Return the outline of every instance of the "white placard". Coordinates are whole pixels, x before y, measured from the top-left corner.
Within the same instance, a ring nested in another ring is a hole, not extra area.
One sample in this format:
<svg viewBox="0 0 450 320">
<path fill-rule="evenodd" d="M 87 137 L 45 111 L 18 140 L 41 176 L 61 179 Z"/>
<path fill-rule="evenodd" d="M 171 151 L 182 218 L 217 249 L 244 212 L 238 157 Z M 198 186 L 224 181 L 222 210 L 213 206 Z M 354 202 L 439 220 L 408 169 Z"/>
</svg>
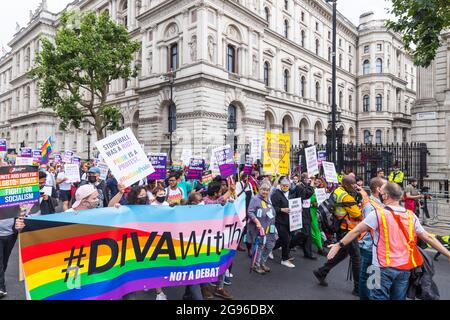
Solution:
<svg viewBox="0 0 450 320">
<path fill-rule="evenodd" d="M 68 179 L 67 183 L 73 183 L 80 182 L 80 172 L 79 165 L 77 164 L 65 164 L 64 167 L 64 171 L 65 177 L 69 178 Z"/>
<path fill-rule="evenodd" d="M 289 202 L 289 207 L 290 211 L 289 215 L 290 225 L 290 230 L 291 232 L 302 228 L 302 200 L 301 198 L 298 198 L 294 199 L 290 199 Z"/>
<path fill-rule="evenodd" d="M 107 179 L 107 175 L 109 170 L 109 168 L 107 164 L 103 162 L 99 162 L 97 165 L 97 166 L 100 170 L 100 179 L 105 181 Z"/>
<path fill-rule="evenodd" d="M 210 160 L 210 164 L 209 171 L 210 169 L 213 177 L 220 175 L 220 171 L 218 165 L 218 164 L 214 155 L 212 152 Z"/>
<path fill-rule="evenodd" d="M 131 128 L 127 128 L 95 143 L 96 146 L 117 181 L 127 187 L 128 187 L 152 174 L 155 170 L 143 150 L 133 133 Z"/>
<path fill-rule="evenodd" d="M 305 149 L 306 165 L 307 165 L 308 177 L 310 177 L 314 176 L 319 173 L 318 163 L 317 156 L 316 146 L 312 146 Z"/>
<path fill-rule="evenodd" d="M 46 195 L 50 197 L 52 196 L 52 186 L 44 186 L 42 190 L 42 192 Z"/>
<path fill-rule="evenodd" d="M 317 200 L 317 204 L 319 205 L 327 199 L 328 199 L 328 195 L 325 188 L 319 188 L 315 190 Z"/>
<path fill-rule="evenodd" d="M 262 142 L 260 138 L 252 138 L 251 141 L 251 149 L 250 154 L 256 162 L 257 159 L 261 160 L 262 146 Z"/>
<path fill-rule="evenodd" d="M 193 155 L 192 154 L 192 150 L 190 149 L 183 149 L 180 160 L 183 162 L 184 166 L 189 166 L 190 162 L 190 158 L 191 159 Z"/>
<path fill-rule="evenodd" d="M 16 161 L 15 164 L 16 166 L 23 165 L 33 165 L 33 158 L 21 157 L 16 157 Z"/>
<path fill-rule="evenodd" d="M 62 162 L 67 163 L 72 163 L 72 157 L 74 156 L 74 152 L 69 150 L 67 152 L 66 150 L 62 158 Z"/>
<path fill-rule="evenodd" d="M 323 166 L 325 178 L 328 183 L 338 183 L 337 173 L 335 167 L 334 163 L 324 161 L 322 164 Z"/>
</svg>

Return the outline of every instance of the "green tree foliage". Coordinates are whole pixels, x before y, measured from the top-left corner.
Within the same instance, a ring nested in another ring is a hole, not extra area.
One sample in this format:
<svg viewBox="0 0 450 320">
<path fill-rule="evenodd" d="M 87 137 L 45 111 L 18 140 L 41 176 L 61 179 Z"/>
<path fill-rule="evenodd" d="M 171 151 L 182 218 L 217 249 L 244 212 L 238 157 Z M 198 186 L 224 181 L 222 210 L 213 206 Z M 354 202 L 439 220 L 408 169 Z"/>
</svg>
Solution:
<svg viewBox="0 0 450 320">
<path fill-rule="evenodd" d="M 38 77 L 40 101 L 44 107 L 54 109 L 61 121 L 60 128 L 64 130 L 71 126 L 79 129 L 82 123 L 89 123 L 95 128 L 98 140 L 104 138 L 104 129 L 119 130 L 121 125 L 121 116 L 119 108 L 107 102 L 108 87 L 113 80 L 120 79 L 128 79 L 137 76 L 139 66 L 131 67 L 134 55 L 140 48 L 140 43 L 132 40 L 126 28 L 112 21 L 106 12 L 100 15 L 90 11 L 80 15 L 75 12 L 66 12 L 61 16 L 60 23 L 54 41 L 42 38 L 42 51 L 35 57 L 36 68 L 30 72 L 30 77 Z"/>
<path fill-rule="evenodd" d="M 388 21 L 387 26 L 402 35 L 405 46 L 413 55 L 415 65 L 424 67 L 428 67 L 434 59 L 437 51 L 440 45 L 440 32 L 450 27 L 450 0 L 392 0 L 392 10 L 390 11 L 399 21 Z"/>
</svg>

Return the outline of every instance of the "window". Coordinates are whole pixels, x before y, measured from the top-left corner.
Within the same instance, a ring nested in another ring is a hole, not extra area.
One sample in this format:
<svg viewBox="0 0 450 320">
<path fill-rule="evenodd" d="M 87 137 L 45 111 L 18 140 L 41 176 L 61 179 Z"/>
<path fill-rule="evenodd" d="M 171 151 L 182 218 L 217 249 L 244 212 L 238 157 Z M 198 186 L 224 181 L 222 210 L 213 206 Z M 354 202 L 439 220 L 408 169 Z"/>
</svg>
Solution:
<svg viewBox="0 0 450 320">
<path fill-rule="evenodd" d="M 364 52 L 365 54 L 369 53 L 369 50 L 370 46 L 369 45 L 365 45 L 364 48 Z"/>
<path fill-rule="evenodd" d="M 339 93 L 339 108 L 343 109 L 342 108 L 343 106 L 343 94 L 341 90 Z"/>
<path fill-rule="evenodd" d="M 352 49 L 350 45 L 348 48 L 348 53 L 350 53 L 351 55 Z"/>
<path fill-rule="evenodd" d="M 173 44 L 170 48 L 170 66 L 169 64 L 170 70 L 176 70 L 178 67 L 178 46 L 177 44 Z"/>
<path fill-rule="evenodd" d="M 316 55 L 319 55 L 319 51 L 320 47 L 319 39 L 316 39 L 315 44 L 315 51 Z"/>
<path fill-rule="evenodd" d="M 265 62 L 264 65 L 264 82 L 266 86 L 269 86 L 269 66 L 268 62 Z"/>
<path fill-rule="evenodd" d="M 377 51 L 380 51 L 378 52 L 382 51 L 382 44 L 377 44 Z"/>
<path fill-rule="evenodd" d="M 331 47 L 328 47 L 328 61 L 332 62 L 331 61 Z"/>
<path fill-rule="evenodd" d="M 305 33 L 303 29 L 301 32 L 301 46 L 304 47 L 305 47 Z"/>
<path fill-rule="evenodd" d="M 379 57 L 376 61 L 376 73 L 381 73 L 383 72 L 383 68 L 382 59 L 380 58 Z"/>
<path fill-rule="evenodd" d="M 236 130 L 237 128 L 237 109 L 235 105 L 231 104 L 230 104 L 228 108 L 228 113 L 227 128 L 229 129 Z"/>
<path fill-rule="evenodd" d="M 382 98 L 381 94 L 378 94 L 376 97 L 376 110 L 377 112 L 381 112 L 382 110 Z"/>
<path fill-rule="evenodd" d="M 369 96 L 367 95 L 366 94 L 363 98 L 363 112 L 369 112 L 369 106 L 370 108 L 369 101 Z"/>
<path fill-rule="evenodd" d="M 363 75 L 365 75 L 369 74 L 370 65 L 369 60 L 365 60 L 363 63 Z"/>
<path fill-rule="evenodd" d="M 319 24 L 317 21 L 315 24 L 315 30 L 318 31 L 319 31 Z"/>
<path fill-rule="evenodd" d="M 289 86 L 288 88 L 289 78 L 289 72 L 290 71 L 286 70 L 285 69 L 283 77 L 284 81 L 284 91 L 287 92 L 288 92 Z"/>
<path fill-rule="evenodd" d="M 339 47 L 342 47 L 342 39 L 339 39 Z"/>
<path fill-rule="evenodd" d="M 285 10 L 288 10 L 289 5 L 289 1 L 287 0 L 284 1 L 284 6 Z"/>
<path fill-rule="evenodd" d="M 380 144 L 382 143 L 381 138 L 382 134 L 381 130 L 376 130 L 376 136 L 375 134 L 376 144 Z"/>
<path fill-rule="evenodd" d="M 288 34 L 289 24 L 288 20 L 285 20 L 284 23 L 284 35 L 287 39 L 288 38 Z"/>
<path fill-rule="evenodd" d="M 342 68 L 342 54 L 339 54 L 339 67 Z"/>
<path fill-rule="evenodd" d="M 265 18 L 267 23 L 270 23 L 270 12 L 268 7 L 265 7 Z"/>
<path fill-rule="evenodd" d="M 349 65 L 348 63 L 349 69 L 348 70 L 350 74 L 352 71 L 352 61 L 353 60 L 349 59 Z"/>
<path fill-rule="evenodd" d="M 331 107 L 331 99 L 332 101 L 331 97 L 332 93 L 332 88 L 330 87 L 328 87 L 328 103 Z"/>
<path fill-rule="evenodd" d="M 317 102 L 320 102 L 320 86 L 319 82 L 316 82 L 315 87 L 315 98 Z"/>
<path fill-rule="evenodd" d="M 301 21 L 304 22 L 305 15 L 303 11 L 301 13 Z"/>
<path fill-rule="evenodd" d="M 348 103 L 349 101 L 348 105 L 350 112 L 352 109 L 352 95 L 349 95 L 348 98 Z"/>
<path fill-rule="evenodd" d="M 306 79 L 303 75 L 301 78 L 300 91 L 301 97 L 305 97 L 306 81 Z"/>
<path fill-rule="evenodd" d="M 227 71 L 231 73 L 236 73 L 236 62 L 235 49 L 232 45 L 228 45 L 227 50 Z"/>
<path fill-rule="evenodd" d="M 370 132 L 367 130 L 365 130 L 364 133 L 364 142 L 365 144 L 369 144 L 371 142 L 370 139 L 371 141 Z"/>
<path fill-rule="evenodd" d="M 332 39 L 331 38 L 331 31 L 328 31 L 328 40 Z"/>
</svg>

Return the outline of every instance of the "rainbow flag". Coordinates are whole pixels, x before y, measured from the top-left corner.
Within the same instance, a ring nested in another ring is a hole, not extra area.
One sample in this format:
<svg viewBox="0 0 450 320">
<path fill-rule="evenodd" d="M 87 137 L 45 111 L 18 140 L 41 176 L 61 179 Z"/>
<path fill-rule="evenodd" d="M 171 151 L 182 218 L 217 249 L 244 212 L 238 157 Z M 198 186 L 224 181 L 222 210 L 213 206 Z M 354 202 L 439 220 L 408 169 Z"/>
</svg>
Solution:
<svg viewBox="0 0 450 320">
<path fill-rule="evenodd" d="M 20 234 L 21 254 L 28 298 L 35 300 L 102 300 L 119 299 L 128 293 L 152 288 L 189 285 L 217 281 L 219 275 L 223 274 L 232 262 L 244 226 L 242 222 L 245 217 L 245 195 L 225 206 L 215 205 L 183 206 L 170 207 L 162 206 L 123 206 L 119 208 L 104 208 L 75 213 L 67 213 L 25 218 L 26 228 Z"/>
<path fill-rule="evenodd" d="M 51 136 L 47 138 L 47 139 L 43 144 L 40 149 L 42 153 L 42 159 L 41 164 L 46 164 L 49 162 L 50 156 L 52 152 L 52 145 Z"/>
</svg>

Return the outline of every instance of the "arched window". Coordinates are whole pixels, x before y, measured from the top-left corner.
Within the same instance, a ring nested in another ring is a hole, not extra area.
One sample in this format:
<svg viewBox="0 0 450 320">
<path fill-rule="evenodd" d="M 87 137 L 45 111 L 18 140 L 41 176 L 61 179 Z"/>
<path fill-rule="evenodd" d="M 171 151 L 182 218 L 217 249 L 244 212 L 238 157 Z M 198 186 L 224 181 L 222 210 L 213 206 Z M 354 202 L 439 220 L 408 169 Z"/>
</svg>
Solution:
<svg viewBox="0 0 450 320">
<path fill-rule="evenodd" d="M 288 116 L 286 116 L 283 118 L 282 125 L 282 133 L 288 133 L 289 131 L 289 126 L 290 122 Z"/>
<path fill-rule="evenodd" d="M 128 25 L 128 0 L 123 0 L 120 5 L 120 10 L 119 15 L 122 22 L 125 27 L 129 26 Z"/>
<path fill-rule="evenodd" d="M 383 71 L 383 65 L 382 60 L 383 59 L 379 58 L 377 59 L 376 60 L 376 72 L 378 73 L 382 73 Z"/>
<path fill-rule="evenodd" d="M 367 130 L 365 130 L 364 133 L 364 142 L 365 144 L 369 144 L 371 142 L 370 139 L 370 132 Z"/>
<path fill-rule="evenodd" d="M 376 97 L 376 110 L 377 112 L 381 112 L 382 110 L 382 95 L 380 94 L 379 93 Z"/>
<path fill-rule="evenodd" d="M 328 47 L 328 61 L 332 62 L 331 61 L 331 47 Z"/>
<path fill-rule="evenodd" d="M 289 72 L 287 69 L 285 70 L 284 71 L 283 77 L 284 81 L 284 91 L 288 92 L 289 86 L 288 87 L 289 79 Z"/>
<path fill-rule="evenodd" d="M 170 63 L 169 67 L 170 70 L 174 70 L 178 69 L 178 44 L 175 43 L 170 46 Z"/>
<path fill-rule="evenodd" d="M 285 20 L 284 21 L 284 35 L 287 39 L 288 37 L 289 23 L 287 19 Z"/>
<path fill-rule="evenodd" d="M 318 103 L 320 100 L 320 86 L 319 82 L 316 82 L 315 87 L 315 98 Z"/>
<path fill-rule="evenodd" d="M 234 47 L 235 46 L 229 45 L 227 47 L 227 68 L 228 72 L 232 73 L 236 73 L 236 51 Z"/>
<path fill-rule="evenodd" d="M 349 108 L 350 112 L 352 109 L 352 95 L 349 95 L 348 99 L 349 103 L 349 106 L 348 104 Z"/>
<path fill-rule="evenodd" d="M 304 98 L 306 95 L 306 79 L 303 75 L 301 78 L 300 89 L 301 98 L 302 97 Z"/>
<path fill-rule="evenodd" d="M 323 134 L 322 124 L 320 122 L 316 122 L 314 129 L 314 143 L 321 144 L 323 139 L 322 140 Z"/>
<path fill-rule="evenodd" d="M 316 39 L 315 44 L 315 51 L 316 55 L 319 55 L 320 44 L 319 39 Z"/>
<path fill-rule="evenodd" d="M 376 130 L 375 141 L 376 139 L 376 144 L 381 144 L 382 142 L 382 131 L 380 130 Z"/>
<path fill-rule="evenodd" d="M 370 64 L 369 60 L 365 60 L 363 63 L 363 75 L 365 75 L 369 74 L 370 68 Z"/>
<path fill-rule="evenodd" d="M 265 7 L 265 18 L 267 23 L 270 23 L 270 11 L 268 7 Z"/>
<path fill-rule="evenodd" d="M 304 47 L 305 47 L 305 31 L 303 30 L 301 30 L 301 46 Z"/>
<path fill-rule="evenodd" d="M 228 108 L 228 115 L 227 128 L 232 130 L 236 130 L 237 128 L 237 109 L 235 105 L 231 104 L 230 104 Z"/>
<path fill-rule="evenodd" d="M 343 109 L 342 108 L 343 106 L 343 94 L 341 90 L 339 93 L 339 108 Z"/>
<path fill-rule="evenodd" d="M 366 94 L 363 98 L 363 112 L 369 112 L 369 96 L 367 95 Z"/>
<path fill-rule="evenodd" d="M 266 86 L 269 86 L 269 65 L 267 61 L 264 64 L 264 82 Z"/>
<path fill-rule="evenodd" d="M 328 103 L 331 107 L 332 100 L 331 102 L 332 98 L 332 88 L 330 87 L 328 87 Z"/>
</svg>

